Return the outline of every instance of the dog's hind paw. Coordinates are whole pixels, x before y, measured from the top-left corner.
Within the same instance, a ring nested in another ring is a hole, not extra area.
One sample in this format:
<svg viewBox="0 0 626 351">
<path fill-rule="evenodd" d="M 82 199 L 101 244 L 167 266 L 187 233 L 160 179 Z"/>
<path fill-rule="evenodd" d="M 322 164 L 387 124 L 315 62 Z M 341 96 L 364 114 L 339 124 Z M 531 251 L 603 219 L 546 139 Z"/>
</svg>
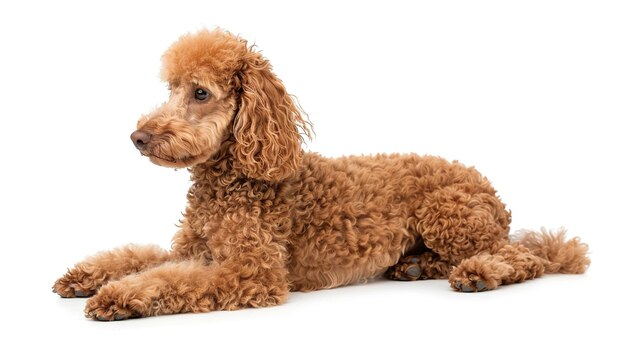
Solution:
<svg viewBox="0 0 626 351">
<path fill-rule="evenodd" d="M 402 258 L 397 264 L 393 266 L 388 269 L 385 275 L 388 279 L 394 280 L 405 281 L 414 281 L 420 279 L 422 273 L 421 269 L 419 265 L 419 260 L 417 256 L 408 256 Z"/>
<path fill-rule="evenodd" d="M 463 261 L 460 265 L 454 268 L 450 274 L 449 279 L 449 283 L 454 290 L 462 292 L 479 292 L 492 290 L 498 287 L 501 283 L 497 275 L 486 266 L 477 264 L 481 262 L 476 258 L 472 258 Z"/>
<path fill-rule="evenodd" d="M 480 280 L 472 280 L 465 282 L 460 281 L 462 280 L 455 280 L 453 284 L 453 286 L 457 291 L 466 292 L 480 292 L 488 290 L 487 285 L 484 281 Z"/>
</svg>

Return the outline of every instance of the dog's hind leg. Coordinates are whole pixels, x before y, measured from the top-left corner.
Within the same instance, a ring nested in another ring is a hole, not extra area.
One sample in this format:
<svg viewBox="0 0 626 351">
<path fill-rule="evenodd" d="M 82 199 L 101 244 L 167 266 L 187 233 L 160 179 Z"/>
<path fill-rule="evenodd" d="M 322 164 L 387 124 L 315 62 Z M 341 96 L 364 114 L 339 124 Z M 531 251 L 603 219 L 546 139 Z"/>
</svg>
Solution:
<svg viewBox="0 0 626 351">
<path fill-rule="evenodd" d="M 552 263 L 540 257 L 533 255 L 530 250 L 516 243 L 517 244 L 505 245 L 494 254 L 482 253 L 463 260 L 459 265 L 452 270 L 449 279 L 452 288 L 459 291 L 466 292 L 477 292 L 495 289 L 498 285 L 516 283 L 539 277 L 547 271 L 551 271 L 555 268 Z"/>
<path fill-rule="evenodd" d="M 112 280 L 116 280 L 129 274 L 138 272 L 147 268 L 158 265 L 170 259 L 170 253 L 156 246 L 145 246 L 130 245 L 108 251 L 99 253 L 84 260 L 78 263 L 72 268 L 62 277 L 57 280 L 53 286 L 53 291 L 63 297 L 85 297 L 94 295 L 101 286 Z"/>
<path fill-rule="evenodd" d="M 502 284 L 512 284 L 539 277 L 545 273 L 572 273 L 579 274 L 585 271 L 590 262 L 587 253 L 588 246 L 580 242 L 578 238 L 565 240 L 565 231 L 561 230 L 556 234 L 549 233 L 544 231 L 540 233 L 526 231 L 519 240 L 502 246 L 494 254 L 484 253 L 466 259 L 451 271 L 449 281 L 453 289 L 465 292 L 491 290 Z"/>
</svg>

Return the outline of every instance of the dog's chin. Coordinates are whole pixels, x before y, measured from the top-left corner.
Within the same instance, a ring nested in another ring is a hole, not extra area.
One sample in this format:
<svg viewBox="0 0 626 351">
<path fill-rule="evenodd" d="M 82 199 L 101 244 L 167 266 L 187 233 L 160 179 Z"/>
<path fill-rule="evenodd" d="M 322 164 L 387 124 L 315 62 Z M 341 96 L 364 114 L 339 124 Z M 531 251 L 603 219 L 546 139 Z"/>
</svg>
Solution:
<svg viewBox="0 0 626 351">
<path fill-rule="evenodd" d="M 162 155 L 150 154 L 144 154 L 144 156 L 148 157 L 151 162 L 159 166 L 171 168 L 184 168 L 191 167 L 195 165 L 206 161 L 209 158 L 201 156 L 203 155 L 195 156 L 175 157 Z"/>
</svg>

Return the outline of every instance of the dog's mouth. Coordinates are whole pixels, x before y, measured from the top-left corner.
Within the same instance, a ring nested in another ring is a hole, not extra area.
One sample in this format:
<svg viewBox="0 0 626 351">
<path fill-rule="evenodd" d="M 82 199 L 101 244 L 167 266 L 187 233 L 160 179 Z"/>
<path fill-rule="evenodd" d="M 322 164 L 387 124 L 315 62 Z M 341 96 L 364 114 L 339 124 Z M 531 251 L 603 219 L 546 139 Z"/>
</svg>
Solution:
<svg viewBox="0 0 626 351">
<path fill-rule="evenodd" d="M 153 158 L 171 163 L 177 163 L 178 160 L 174 158 L 168 157 L 163 156 L 152 153 L 147 153 L 139 151 L 141 155 L 149 158 Z"/>
</svg>

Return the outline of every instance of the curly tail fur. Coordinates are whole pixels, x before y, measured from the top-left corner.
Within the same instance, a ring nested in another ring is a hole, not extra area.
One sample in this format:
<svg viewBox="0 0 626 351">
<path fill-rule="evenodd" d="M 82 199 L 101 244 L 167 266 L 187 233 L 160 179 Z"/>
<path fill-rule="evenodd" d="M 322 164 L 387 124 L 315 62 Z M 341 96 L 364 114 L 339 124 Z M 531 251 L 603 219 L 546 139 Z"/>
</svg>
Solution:
<svg viewBox="0 0 626 351">
<path fill-rule="evenodd" d="M 550 262 L 545 265 L 545 273 L 554 273 L 580 274 L 585 272 L 590 263 L 590 259 L 587 255 L 588 245 L 580 242 L 578 237 L 567 240 L 565 236 L 566 230 L 563 228 L 558 229 L 554 233 L 542 227 L 540 232 L 528 230 L 521 230 L 516 233 L 514 241 L 529 249 L 532 254 Z"/>
</svg>

